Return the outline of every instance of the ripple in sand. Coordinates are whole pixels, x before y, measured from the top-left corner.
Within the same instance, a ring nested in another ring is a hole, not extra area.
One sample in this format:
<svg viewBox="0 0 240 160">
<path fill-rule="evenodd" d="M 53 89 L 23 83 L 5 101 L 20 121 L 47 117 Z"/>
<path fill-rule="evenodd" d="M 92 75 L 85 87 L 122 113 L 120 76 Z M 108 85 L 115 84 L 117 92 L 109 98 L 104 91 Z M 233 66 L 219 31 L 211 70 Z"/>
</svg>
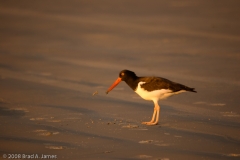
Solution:
<svg viewBox="0 0 240 160">
<path fill-rule="evenodd" d="M 38 121 L 48 119 L 46 118 L 30 118 L 31 121 Z"/>
<path fill-rule="evenodd" d="M 148 144 L 153 142 L 153 140 L 143 140 L 138 142 L 141 144 Z"/>
<path fill-rule="evenodd" d="M 45 130 L 37 130 L 33 131 L 38 133 L 38 135 L 43 136 L 50 136 L 59 134 L 59 132 L 53 132 Z"/>
<path fill-rule="evenodd" d="M 206 102 L 200 101 L 198 102 L 192 103 L 195 104 L 208 104 Z"/>
<path fill-rule="evenodd" d="M 54 134 L 51 132 L 42 132 L 44 133 L 40 133 L 37 135 L 46 136 L 50 136 Z"/>
<path fill-rule="evenodd" d="M 170 144 L 164 143 L 158 143 L 160 144 L 155 144 L 155 145 L 163 147 L 170 146 Z"/>
<path fill-rule="evenodd" d="M 228 117 L 239 117 L 240 115 L 234 112 L 221 112 L 223 116 Z"/>
<path fill-rule="evenodd" d="M 182 136 L 175 135 L 174 137 L 178 138 L 182 138 Z"/>
<path fill-rule="evenodd" d="M 227 104 L 221 103 L 212 103 L 208 105 L 215 106 L 225 106 Z"/>
<path fill-rule="evenodd" d="M 124 128 L 139 128 L 139 126 L 137 125 L 133 125 L 129 124 L 121 127 Z"/>
<path fill-rule="evenodd" d="M 138 155 L 137 158 L 142 159 L 152 158 L 152 156 L 146 155 Z"/>
<path fill-rule="evenodd" d="M 63 146 L 45 146 L 45 148 L 50 149 L 59 150 L 64 149 Z"/>
<path fill-rule="evenodd" d="M 37 134 L 43 136 L 48 136 L 55 135 L 59 134 L 59 132 L 45 132 Z"/>
<path fill-rule="evenodd" d="M 139 128 L 137 129 L 133 129 L 136 130 L 149 130 L 146 128 Z"/>
<path fill-rule="evenodd" d="M 48 130 L 44 130 L 38 129 L 40 130 L 34 130 L 34 132 L 46 132 Z"/>
<path fill-rule="evenodd" d="M 154 144 L 154 145 L 163 147 L 170 146 L 170 144 L 165 143 L 157 141 L 151 140 L 143 140 L 138 142 L 141 144 Z"/>
<path fill-rule="evenodd" d="M 225 106 L 227 104 L 223 103 L 209 103 L 201 101 L 198 102 L 192 103 L 194 104 L 203 104 L 213 106 Z"/>
<path fill-rule="evenodd" d="M 27 109 L 23 108 L 9 108 L 11 109 L 7 109 L 5 110 L 18 111 L 29 112 Z"/>
<path fill-rule="evenodd" d="M 65 118 L 63 119 L 72 120 L 77 120 L 82 118 L 76 117 L 67 117 L 69 118 Z"/>
<path fill-rule="evenodd" d="M 52 74 L 53 73 L 47 72 L 38 72 L 30 71 L 26 71 L 27 74 L 30 74 L 40 76 L 51 76 Z"/>
<path fill-rule="evenodd" d="M 224 154 L 225 156 L 232 157 L 240 157 L 240 154 L 236 154 L 232 153 L 230 154 Z"/>
<path fill-rule="evenodd" d="M 47 122 L 56 122 L 54 123 L 58 122 L 61 122 L 61 120 L 47 120 Z"/>
</svg>

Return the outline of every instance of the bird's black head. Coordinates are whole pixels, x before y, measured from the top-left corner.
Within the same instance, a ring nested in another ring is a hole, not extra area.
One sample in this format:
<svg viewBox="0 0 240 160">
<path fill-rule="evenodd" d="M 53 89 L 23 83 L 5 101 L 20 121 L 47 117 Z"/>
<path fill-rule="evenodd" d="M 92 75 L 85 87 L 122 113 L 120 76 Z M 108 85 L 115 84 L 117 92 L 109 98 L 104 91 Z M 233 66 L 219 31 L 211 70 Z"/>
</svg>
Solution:
<svg viewBox="0 0 240 160">
<path fill-rule="evenodd" d="M 137 77 L 135 73 L 131 71 L 127 70 L 124 70 L 119 73 L 119 77 L 117 79 L 110 87 L 106 92 L 107 94 L 122 81 L 124 81 L 134 90 L 136 87 L 134 82 Z"/>
<path fill-rule="evenodd" d="M 130 77 L 131 79 L 137 77 L 135 73 L 131 71 L 127 70 L 122 70 L 119 74 L 119 79 L 120 77 L 122 81 L 127 81 Z"/>
</svg>

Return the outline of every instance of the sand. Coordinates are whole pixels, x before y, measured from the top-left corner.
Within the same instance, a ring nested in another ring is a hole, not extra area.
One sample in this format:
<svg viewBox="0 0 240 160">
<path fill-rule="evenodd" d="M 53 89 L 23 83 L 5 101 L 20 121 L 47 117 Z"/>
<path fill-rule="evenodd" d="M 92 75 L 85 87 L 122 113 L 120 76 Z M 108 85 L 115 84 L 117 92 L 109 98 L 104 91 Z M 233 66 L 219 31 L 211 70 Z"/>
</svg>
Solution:
<svg viewBox="0 0 240 160">
<path fill-rule="evenodd" d="M 240 159 L 240 93 L 240 45 L 240 18 L 239 1 L 141 1 L 55 1 L 1 1 L 0 10 L 1 23 L 0 30 L 0 157 L 30 159 L 154 159 L 166 160 L 205 159 L 209 160 L 218 159 Z M 138 76 L 161 76 L 197 89 L 197 93 L 184 93 L 159 102 L 161 109 L 160 123 L 155 126 L 142 125 L 141 122 L 150 120 L 153 110 L 153 103 L 142 99 L 123 82 L 106 96 L 105 92 L 118 76 L 119 72 L 124 69 L 134 70 Z"/>
</svg>

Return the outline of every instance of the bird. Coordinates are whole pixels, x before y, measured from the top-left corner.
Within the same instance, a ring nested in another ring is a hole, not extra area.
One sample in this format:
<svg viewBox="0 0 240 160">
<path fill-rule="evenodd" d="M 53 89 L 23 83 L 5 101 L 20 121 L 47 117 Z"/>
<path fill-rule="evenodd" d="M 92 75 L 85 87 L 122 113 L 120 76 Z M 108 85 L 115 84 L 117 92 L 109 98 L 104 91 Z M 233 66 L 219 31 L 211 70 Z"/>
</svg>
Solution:
<svg viewBox="0 0 240 160">
<path fill-rule="evenodd" d="M 124 69 L 126 70 L 122 70 L 119 74 L 119 76 L 109 88 L 106 92 L 106 94 L 107 94 L 122 81 L 125 81 L 128 86 L 134 91 L 142 98 L 145 100 L 153 101 L 154 105 L 154 109 L 153 113 L 152 118 L 149 122 L 142 122 L 142 124 L 149 125 L 157 125 L 159 122 L 160 106 L 158 103 L 159 100 L 165 99 L 171 96 L 185 92 L 198 92 L 194 90 L 196 89 L 195 88 L 191 88 L 179 83 L 174 82 L 169 80 L 165 78 L 157 77 L 139 77 L 132 71 L 128 70 Z"/>
</svg>

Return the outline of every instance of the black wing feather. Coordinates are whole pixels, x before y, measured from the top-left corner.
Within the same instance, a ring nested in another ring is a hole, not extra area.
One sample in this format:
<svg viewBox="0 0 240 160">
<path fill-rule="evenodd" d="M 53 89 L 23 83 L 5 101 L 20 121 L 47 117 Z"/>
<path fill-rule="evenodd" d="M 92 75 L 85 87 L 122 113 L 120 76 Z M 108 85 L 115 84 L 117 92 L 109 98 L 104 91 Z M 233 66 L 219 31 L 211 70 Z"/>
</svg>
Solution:
<svg viewBox="0 0 240 160">
<path fill-rule="evenodd" d="M 196 92 L 194 89 L 195 88 L 191 88 L 181 84 L 173 82 L 167 79 L 159 77 L 140 77 L 139 80 L 140 83 L 142 81 L 147 83 L 142 84 L 141 87 L 148 91 L 151 91 L 163 89 L 169 89 L 173 91 L 171 92 L 177 92 L 183 90 L 187 91 Z"/>
</svg>

